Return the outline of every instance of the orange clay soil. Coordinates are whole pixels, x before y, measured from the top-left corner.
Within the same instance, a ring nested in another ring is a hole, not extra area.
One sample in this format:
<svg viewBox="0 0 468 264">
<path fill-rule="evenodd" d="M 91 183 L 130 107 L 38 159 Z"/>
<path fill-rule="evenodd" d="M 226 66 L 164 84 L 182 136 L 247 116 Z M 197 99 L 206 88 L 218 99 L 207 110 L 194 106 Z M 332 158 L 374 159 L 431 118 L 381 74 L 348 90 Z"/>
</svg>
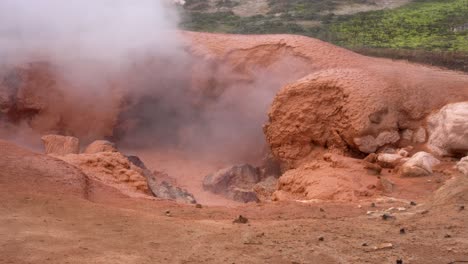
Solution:
<svg viewBox="0 0 468 264">
<path fill-rule="evenodd" d="M 206 207 L 200 208 L 168 202 L 126 197 L 116 190 L 93 181 L 77 171 L 74 167 L 54 158 L 31 152 L 2 141 L 0 145 L 0 263 L 226 263 L 396 263 L 397 258 L 407 263 L 449 263 L 468 259 L 467 210 L 461 210 L 460 206 L 467 202 L 468 184 L 466 178 L 459 177 L 451 181 L 442 191 L 436 192 L 434 199 L 422 196 L 414 197 L 417 205 L 412 207 L 407 200 L 391 199 L 379 199 L 357 203 L 334 203 L 330 202 L 314 203 L 280 202 L 243 205 L 235 207 Z M 366 211 L 380 211 L 392 208 L 407 208 L 403 211 L 392 210 L 395 219 L 382 220 L 380 213 L 367 214 Z M 250 219 L 247 224 L 234 224 L 232 220 L 240 214 Z M 391 243 L 391 248 L 382 248 L 386 243 Z"/>
<path fill-rule="evenodd" d="M 231 164 L 222 157 L 233 149 L 220 146 L 219 159 L 204 159 L 195 153 L 181 154 L 177 150 L 128 148 L 142 158 L 150 169 L 168 172 L 183 187 L 187 187 L 203 203 L 203 208 L 144 198 L 129 198 L 119 190 L 97 181 L 66 162 L 20 148 L 0 140 L 0 263 L 396 263 L 397 258 L 406 263 L 450 263 L 456 261 L 468 261 L 468 211 L 460 208 L 468 203 L 468 180 L 454 170 L 452 160 L 444 161 L 432 176 L 406 179 L 398 177 L 395 171 L 384 170 L 382 176 L 395 183 L 391 193 L 380 185 L 377 177 L 367 174 L 361 160 L 349 158 L 363 156 L 355 139 L 382 133 L 424 127 L 426 115 L 448 103 L 468 100 L 468 75 L 410 63 L 365 57 L 320 41 L 304 37 L 287 35 L 265 36 L 222 35 L 187 32 L 182 32 L 190 54 L 195 62 L 186 73 L 190 84 L 187 91 L 193 98 L 193 110 L 216 99 L 229 90 L 242 94 L 253 89 L 264 89 L 278 94 L 273 101 L 264 130 L 267 142 L 275 156 L 289 169 L 280 180 L 275 195 L 277 202 L 242 205 L 202 192 L 201 179 L 208 173 Z M 124 107 L 124 99 L 129 90 L 125 79 L 138 72 L 130 70 L 128 76 L 121 76 L 109 84 L 112 93 L 88 104 L 81 94 L 70 94 L 60 76 L 49 75 L 47 67 L 40 63 L 20 70 L 26 81 L 18 89 L 13 107 L 8 102 L 0 107 L 10 109 L 8 115 L 17 125 L 14 129 L 8 124 L 0 136 L 13 133 L 20 144 L 29 136 L 36 142 L 38 133 L 59 132 L 78 136 L 87 141 L 113 135 Z M 322 160 L 325 151 L 346 155 L 342 164 Z M 240 213 L 249 219 L 249 224 L 233 224 L 232 220 Z M 253 144 L 240 144 L 249 147 L 252 153 L 261 153 L 263 143 Z M 384 211 L 395 217 L 385 220 L 381 217 Z M 244 159 L 248 161 L 261 159 L 257 154 Z M 259 114 L 267 116 L 266 109 Z"/>
</svg>

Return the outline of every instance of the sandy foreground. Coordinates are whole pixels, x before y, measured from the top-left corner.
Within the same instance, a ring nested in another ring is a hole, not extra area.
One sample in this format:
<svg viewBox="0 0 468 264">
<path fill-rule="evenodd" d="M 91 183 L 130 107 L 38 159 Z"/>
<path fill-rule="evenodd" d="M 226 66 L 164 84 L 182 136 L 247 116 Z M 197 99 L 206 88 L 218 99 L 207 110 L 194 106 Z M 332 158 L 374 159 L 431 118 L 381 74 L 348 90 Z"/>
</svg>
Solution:
<svg viewBox="0 0 468 264">
<path fill-rule="evenodd" d="M 467 210 L 463 208 L 465 196 L 456 193 L 436 205 L 428 192 L 416 192 L 415 205 L 410 205 L 410 200 L 385 197 L 349 203 L 315 202 L 279 202 L 222 206 L 205 206 L 198 208 L 192 205 L 182 205 L 171 202 L 131 198 L 126 197 L 116 190 L 93 181 L 87 181 L 84 195 L 73 190 L 78 184 L 70 180 L 64 183 L 57 179 L 55 185 L 47 185 L 55 179 L 47 178 L 46 172 L 36 169 L 35 158 L 52 169 L 48 175 L 59 169 L 69 170 L 68 175 L 75 173 L 71 167 L 44 155 L 21 151 L 14 153 L 12 145 L 3 145 L 2 149 L 10 154 L 2 153 L 0 177 L 0 263 L 341 263 L 395 263 L 400 259 L 405 263 L 461 263 L 468 260 L 468 249 Z M 427 180 L 434 176 L 420 178 L 420 183 L 413 182 L 414 186 L 434 188 L 444 184 Z M 239 214 L 249 219 L 247 224 L 232 223 Z M 383 211 L 393 207 L 390 211 L 396 218 L 382 219 Z M 458 186 L 462 186 L 468 181 L 460 176 Z M 18 163 L 29 158 L 30 164 Z M 367 211 L 381 211 L 373 214 Z"/>
</svg>

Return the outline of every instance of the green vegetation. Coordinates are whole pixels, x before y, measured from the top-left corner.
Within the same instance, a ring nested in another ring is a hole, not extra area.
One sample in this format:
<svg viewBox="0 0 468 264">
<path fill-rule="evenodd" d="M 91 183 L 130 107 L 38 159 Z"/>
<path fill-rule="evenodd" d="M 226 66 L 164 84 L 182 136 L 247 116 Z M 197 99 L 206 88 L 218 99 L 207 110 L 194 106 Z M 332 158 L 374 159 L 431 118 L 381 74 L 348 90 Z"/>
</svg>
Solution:
<svg viewBox="0 0 468 264">
<path fill-rule="evenodd" d="M 333 35 L 332 41 L 340 45 L 351 47 L 375 47 L 401 49 L 401 48 L 410 49 L 436 50 L 459 51 L 468 52 L 468 30 L 457 30 L 457 28 L 468 22 L 468 0 L 432 1 L 422 1 L 420 0 L 397 9 L 370 12 L 357 14 L 353 16 L 339 18 L 330 25 L 328 29 Z"/>
</svg>

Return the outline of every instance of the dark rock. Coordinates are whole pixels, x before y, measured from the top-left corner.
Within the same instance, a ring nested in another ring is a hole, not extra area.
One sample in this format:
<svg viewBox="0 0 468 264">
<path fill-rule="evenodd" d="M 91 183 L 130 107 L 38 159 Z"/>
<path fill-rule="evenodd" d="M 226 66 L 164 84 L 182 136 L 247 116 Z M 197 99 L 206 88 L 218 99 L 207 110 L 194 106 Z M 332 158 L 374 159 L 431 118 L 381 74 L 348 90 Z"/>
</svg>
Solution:
<svg viewBox="0 0 468 264">
<path fill-rule="evenodd" d="M 223 169 L 210 175 L 206 176 L 203 182 L 203 188 L 216 194 L 220 194 L 230 199 L 242 202 L 258 201 L 258 198 L 255 192 L 253 191 L 254 185 L 261 181 L 260 170 L 248 164 L 239 165 Z"/>
<path fill-rule="evenodd" d="M 269 177 L 254 185 L 253 190 L 256 194 L 259 200 L 262 201 L 271 201 L 272 196 L 276 189 L 277 184 L 278 180 L 277 178 L 273 176 L 269 176 Z"/>
<path fill-rule="evenodd" d="M 459 207 L 459 211 L 463 211 L 465 209 L 465 205 L 464 207 L 463 205 Z"/>
<path fill-rule="evenodd" d="M 387 214 L 383 214 L 382 216 L 382 220 L 385 220 L 394 219 L 395 217 L 391 215 Z"/>
<path fill-rule="evenodd" d="M 266 178 L 272 176 L 276 178 L 279 178 L 282 174 L 281 165 L 279 161 L 270 153 L 263 159 L 262 164 L 260 169 L 261 171 L 262 178 Z"/>
<path fill-rule="evenodd" d="M 238 188 L 234 187 L 236 188 L 232 188 L 226 197 L 227 197 L 235 201 L 244 202 L 244 203 L 251 202 L 259 202 L 259 200 L 256 193 L 254 191 L 243 189 Z"/>
<path fill-rule="evenodd" d="M 401 228 L 400 230 L 400 234 L 405 234 L 406 232 L 405 228 Z"/>
<path fill-rule="evenodd" d="M 135 156 L 127 156 L 130 162 L 143 170 L 143 174 L 146 178 L 148 186 L 152 194 L 156 197 L 163 199 L 172 200 L 177 202 L 182 203 L 196 204 L 196 200 L 193 195 L 185 190 L 175 186 L 171 183 L 165 181 L 169 176 L 163 173 L 157 172 L 157 174 L 153 173 L 149 170 L 147 168 L 144 163 L 139 157 Z"/>
<path fill-rule="evenodd" d="M 320 241 L 324 241 L 324 237 L 322 236 L 317 239 Z"/>
<path fill-rule="evenodd" d="M 196 208 L 201 209 L 202 207 L 202 205 L 200 204 L 196 204 Z"/>
<path fill-rule="evenodd" d="M 153 185 L 153 187 L 150 187 L 152 193 L 157 197 L 162 199 L 173 200 L 177 202 L 183 203 L 196 204 L 196 201 L 193 195 L 185 190 L 178 187 L 175 187 L 168 183 L 164 181 L 161 184 Z"/>
<path fill-rule="evenodd" d="M 243 215 L 239 215 L 236 219 L 233 220 L 233 223 L 245 224 L 248 223 L 248 219 L 247 218 L 242 216 Z"/>
<path fill-rule="evenodd" d="M 147 170 L 147 168 L 144 163 L 138 156 L 134 156 L 130 155 L 131 156 L 126 156 L 129 161 L 136 166 L 142 169 Z"/>
<path fill-rule="evenodd" d="M 402 259 L 398 259 L 397 261 L 396 259 L 396 264 L 403 264 L 403 260 Z"/>
<path fill-rule="evenodd" d="M 412 201 L 410 203 L 411 206 L 416 206 L 417 205 L 416 202 Z"/>
</svg>

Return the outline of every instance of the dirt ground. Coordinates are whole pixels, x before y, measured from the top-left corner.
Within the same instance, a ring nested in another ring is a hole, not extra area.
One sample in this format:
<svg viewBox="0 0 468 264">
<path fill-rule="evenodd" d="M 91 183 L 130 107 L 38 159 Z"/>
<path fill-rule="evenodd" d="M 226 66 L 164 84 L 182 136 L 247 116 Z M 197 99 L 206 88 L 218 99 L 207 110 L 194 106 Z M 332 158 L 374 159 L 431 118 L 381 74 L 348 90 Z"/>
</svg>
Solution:
<svg viewBox="0 0 468 264">
<path fill-rule="evenodd" d="M 351 203 L 313 202 L 279 202 L 238 205 L 197 207 L 169 202 L 124 197 L 116 190 L 93 181 L 86 181 L 86 193 L 82 195 L 78 192 L 64 190 L 73 181 L 74 171 L 72 167 L 43 155 L 24 152 L 11 153 L 10 145 L 3 145 L 0 175 L 0 263 L 186 263 L 395 263 L 401 259 L 405 263 L 462 263 L 468 261 L 468 210 L 460 207 L 467 204 L 466 195 L 456 199 L 448 199 L 438 205 L 428 201 L 432 195 L 427 192 L 420 192 L 410 200 L 416 203 L 411 205 L 409 200 L 385 197 Z M 69 181 L 50 185 L 52 172 L 36 170 L 45 161 L 49 166 L 63 169 L 70 177 Z M 242 224 L 232 222 L 239 214 L 248 218 L 248 223 Z M 384 220 L 381 215 L 387 208 L 391 218 Z M 419 179 L 419 186 L 428 181 L 429 177 Z M 462 183 L 466 183 L 468 179 L 460 178 Z"/>
<path fill-rule="evenodd" d="M 2 190 L 0 212 L 0 263 L 396 263 L 396 259 L 403 259 L 404 263 L 453 263 L 457 261 L 468 261 L 468 251 L 467 210 L 460 211 L 456 205 L 422 214 L 421 206 L 410 207 L 405 203 L 377 203 L 375 208 L 371 208 L 369 202 L 363 203 L 361 209 L 355 204 L 318 203 L 314 204 L 288 203 L 256 204 L 234 207 L 205 207 L 200 209 L 190 206 L 182 206 L 166 202 L 153 202 L 137 200 L 129 200 L 106 202 L 93 202 L 68 197 L 60 198 L 39 194 L 18 192 L 9 193 Z M 396 206 L 404 206 L 409 209 L 392 220 L 383 220 L 379 217 L 366 215 L 366 210 L 390 208 Z M 240 213 L 249 219 L 249 224 L 233 224 L 233 220 Z M 393 244 L 391 249 L 373 249 L 383 243 Z M 406 229 L 406 234 L 399 234 L 402 228 Z M 170 217 L 165 214 L 169 209 Z"/>
</svg>

